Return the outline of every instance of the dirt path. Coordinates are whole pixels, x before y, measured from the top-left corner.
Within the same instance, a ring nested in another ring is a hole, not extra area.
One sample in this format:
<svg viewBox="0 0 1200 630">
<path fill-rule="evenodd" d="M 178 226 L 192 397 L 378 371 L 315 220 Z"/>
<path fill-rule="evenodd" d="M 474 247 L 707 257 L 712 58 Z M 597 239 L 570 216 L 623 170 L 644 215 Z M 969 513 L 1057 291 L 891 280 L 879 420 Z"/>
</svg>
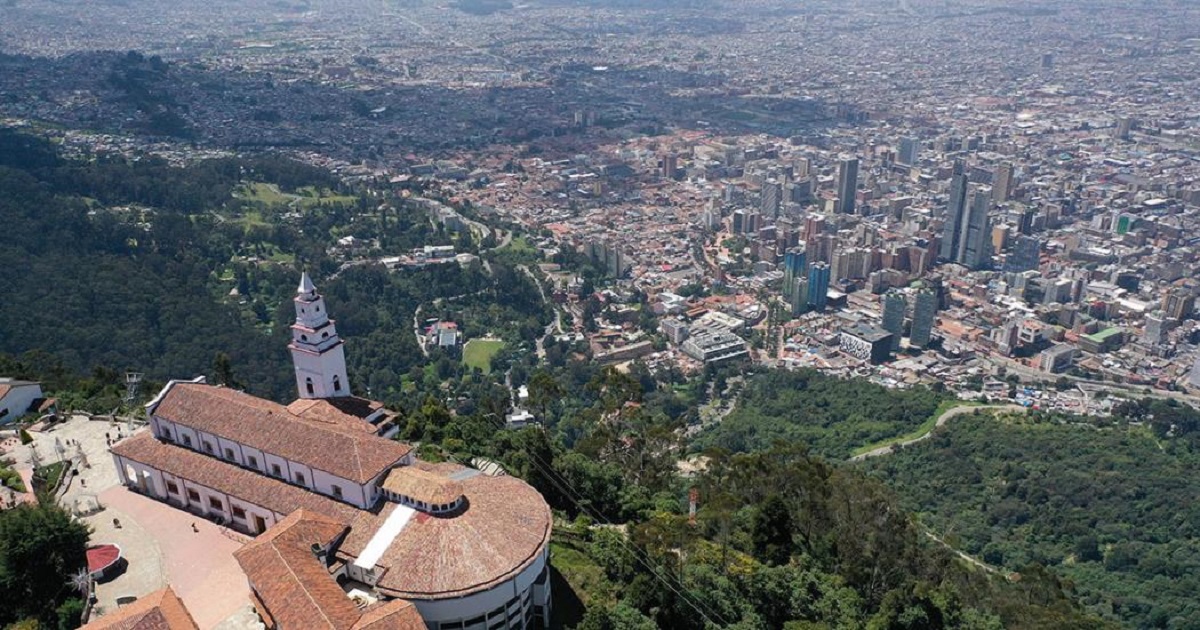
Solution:
<svg viewBox="0 0 1200 630">
<path fill-rule="evenodd" d="M 959 405 L 946 411 L 938 417 L 933 428 L 918 437 L 893 443 L 878 447 L 872 450 L 852 457 L 849 461 L 859 461 L 867 458 L 890 454 L 898 448 L 908 446 L 928 439 L 932 433 L 955 417 L 967 413 L 976 411 L 993 410 L 1016 411 L 1024 412 L 1026 408 L 1019 405 L 1009 404 L 1005 405 Z"/>
</svg>

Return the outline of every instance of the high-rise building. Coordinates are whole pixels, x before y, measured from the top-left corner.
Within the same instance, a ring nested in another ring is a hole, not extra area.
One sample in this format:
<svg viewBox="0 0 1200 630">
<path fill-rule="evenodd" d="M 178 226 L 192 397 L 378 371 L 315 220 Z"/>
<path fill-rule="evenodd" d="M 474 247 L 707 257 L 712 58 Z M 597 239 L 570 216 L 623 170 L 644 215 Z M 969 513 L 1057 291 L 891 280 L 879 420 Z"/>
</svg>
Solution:
<svg viewBox="0 0 1200 630">
<path fill-rule="evenodd" d="M 990 190 L 985 187 L 980 187 L 975 191 L 966 220 L 960 228 L 959 254 L 953 260 L 971 269 L 980 269 L 989 266 L 992 253 L 989 238 L 990 234 L 988 213 L 990 208 L 991 202 Z"/>
<path fill-rule="evenodd" d="M 761 190 L 760 203 L 760 210 L 764 217 L 776 217 L 779 215 L 783 200 L 783 184 L 776 180 L 770 179 L 763 183 Z"/>
<path fill-rule="evenodd" d="M 663 155 L 662 162 L 662 176 L 667 179 L 674 179 L 678 168 L 678 157 L 673 153 Z"/>
<path fill-rule="evenodd" d="M 827 263 L 822 262 L 818 262 L 810 265 L 808 280 L 808 304 L 816 310 L 820 310 L 824 309 L 827 303 L 831 269 Z"/>
<path fill-rule="evenodd" d="M 731 229 L 734 234 L 741 234 L 745 232 L 747 223 L 746 216 L 747 214 L 745 210 L 739 209 L 733 212 Z"/>
<path fill-rule="evenodd" d="M 903 331 L 903 325 L 907 307 L 907 301 L 905 295 L 900 291 L 893 289 L 885 294 L 883 302 L 882 325 L 885 330 L 892 334 L 891 348 L 894 353 L 900 346 L 900 341 Z"/>
<path fill-rule="evenodd" d="M 1117 120 L 1114 135 L 1117 139 L 1124 140 L 1129 140 L 1133 126 L 1133 119 L 1126 117 L 1119 117 Z"/>
<path fill-rule="evenodd" d="M 1009 163 L 1004 163 L 997 166 L 993 179 L 993 188 L 992 193 L 994 202 L 999 204 L 1007 201 L 1011 192 L 1013 172 L 1013 166 Z"/>
<path fill-rule="evenodd" d="M 897 161 L 901 164 L 912 166 L 916 164 L 920 149 L 920 143 L 918 139 L 909 137 L 901 138 Z"/>
<path fill-rule="evenodd" d="M 932 330 L 936 317 L 938 302 L 937 293 L 933 289 L 926 287 L 918 290 L 915 294 L 912 323 L 910 334 L 910 344 L 915 347 L 923 348 L 928 346 L 932 338 Z"/>
<path fill-rule="evenodd" d="M 1039 267 L 1041 243 L 1039 239 L 1030 236 L 1020 235 L 1013 240 L 1013 247 L 1005 259 L 1004 268 L 1005 272 L 1019 272 L 1035 270 Z"/>
<path fill-rule="evenodd" d="M 808 279 L 804 277 L 793 278 L 789 303 L 791 310 L 791 315 L 794 317 L 802 314 L 808 310 Z"/>
<path fill-rule="evenodd" d="M 965 222 L 964 217 L 967 205 L 967 196 L 968 180 L 965 170 L 965 165 L 960 161 L 956 161 L 951 181 L 949 198 L 946 209 L 943 234 L 940 246 L 939 258 L 946 261 L 955 261 L 959 250 L 961 229 Z"/>
<path fill-rule="evenodd" d="M 856 157 L 842 158 L 839 164 L 838 187 L 838 207 L 837 212 L 843 214 L 851 214 L 855 212 L 858 171 L 859 162 Z"/>
<path fill-rule="evenodd" d="M 1193 313 L 1195 309 L 1195 296 L 1188 290 L 1182 287 L 1173 289 L 1164 297 L 1162 309 L 1168 318 L 1177 322 L 1189 318 Z"/>
<path fill-rule="evenodd" d="M 790 299 L 792 290 L 794 289 L 794 280 L 798 278 L 805 278 L 807 274 L 807 261 L 806 250 L 802 245 L 788 249 L 785 253 L 784 260 L 784 297 Z"/>
<path fill-rule="evenodd" d="M 1169 329 L 1169 324 L 1164 313 L 1157 311 L 1146 316 L 1144 329 L 1141 341 L 1146 345 L 1157 345 L 1166 342 L 1166 335 Z"/>
</svg>

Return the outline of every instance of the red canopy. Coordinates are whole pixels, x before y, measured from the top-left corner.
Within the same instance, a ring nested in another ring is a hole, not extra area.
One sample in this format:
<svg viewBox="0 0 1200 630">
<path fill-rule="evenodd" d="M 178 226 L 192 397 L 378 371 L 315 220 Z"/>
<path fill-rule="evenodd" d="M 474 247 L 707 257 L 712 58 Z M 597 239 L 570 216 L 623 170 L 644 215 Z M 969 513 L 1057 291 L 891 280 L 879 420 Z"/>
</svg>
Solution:
<svg viewBox="0 0 1200 630">
<path fill-rule="evenodd" d="M 119 559 L 121 555 L 121 551 L 118 546 L 110 544 L 105 544 L 88 548 L 86 551 L 89 573 L 95 574 L 101 572 L 109 567 Z"/>
</svg>

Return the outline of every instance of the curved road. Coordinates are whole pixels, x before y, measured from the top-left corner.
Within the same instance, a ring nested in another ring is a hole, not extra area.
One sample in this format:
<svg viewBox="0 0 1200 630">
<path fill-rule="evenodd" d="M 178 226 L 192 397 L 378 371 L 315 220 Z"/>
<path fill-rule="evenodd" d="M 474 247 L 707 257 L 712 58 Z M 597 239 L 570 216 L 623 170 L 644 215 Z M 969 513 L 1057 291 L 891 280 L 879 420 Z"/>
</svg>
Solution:
<svg viewBox="0 0 1200 630">
<path fill-rule="evenodd" d="M 928 439 L 932 433 L 958 415 L 975 411 L 992 410 L 1025 411 L 1025 407 L 1013 404 L 1005 405 L 960 405 L 947 410 L 938 417 L 933 428 L 929 431 L 913 439 L 892 443 L 852 457 L 849 461 L 859 461 L 866 458 L 890 454 L 898 448 L 908 446 Z"/>
</svg>

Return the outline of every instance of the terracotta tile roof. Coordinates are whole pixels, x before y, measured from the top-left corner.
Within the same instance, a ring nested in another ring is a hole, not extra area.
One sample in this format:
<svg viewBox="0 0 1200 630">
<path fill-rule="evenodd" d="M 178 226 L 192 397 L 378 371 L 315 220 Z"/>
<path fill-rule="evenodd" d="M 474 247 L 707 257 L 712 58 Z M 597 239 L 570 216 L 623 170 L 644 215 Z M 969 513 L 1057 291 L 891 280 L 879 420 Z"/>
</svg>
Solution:
<svg viewBox="0 0 1200 630">
<path fill-rule="evenodd" d="M 80 630 L 199 630 L 197 625 L 181 601 L 170 587 L 146 595 L 134 602 L 84 625 Z"/>
<path fill-rule="evenodd" d="M 309 466 L 358 483 L 368 482 L 406 456 L 412 449 L 408 445 L 379 437 L 363 429 L 361 420 L 326 407 L 312 413 L 314 405 L 305 406 L 298 415 L 282 405 L 230 389 L 197 383 L 177 383 L 153 410 L 153 414 L 176 423 L 223 437 Z"/>
<path fill-rule="evenodd" d="M 458 597 L 490 588 L 512 577 L 535 561 L 549 543 L 552 521 L 549 507 L 537 491 L 520 479 L 507 476 L 493 477 L 459 466 L 438 465 L 437 471 L 457 476 L 465 497 L 464 507 L 444 515 L 417 513 L 393 541 L 377 564 L 384 569 L 376 588 L 389 596 L 410 599 L 438 599 Z M 396 505 L 389 503 L 376 514 L 363 512 L 351 523 L 351 532 L 337 550 L 339 557 L 351 560 L 359 555 Z"/>
<path fill-rule="evenodd" d="M 117 444 L 111 449 L 113 454 L 138 462 L 164 472 L 186 479 L 280 514 L 287 515 L 299 509 L 306 509 L 332 517 L 348 520 L 360 513 L 357 508 L 277 479 L 180 447 L 159 442 L 150 432 L 144 431 Z"/>
<path fill-rule="evenodd" d="M 431 505 L 453 504 L 463 495 L 462 485 L 448 477 L 429 472 L 410 466 L 404 466 L 390 470 L 382 484 L 383 489 Z"/>
<path fill-rule="evenodd" d="M 11 391 L 12 387 L 7 384 L 0 384 L 0 400 L 7 396 L 7 394 Z"/>
<path fill-rule="evenodd" d="M 348 630 L 356 624 L 361 616 L 355 604 L 338 585 L 325 566 L 313 553 L 312 546 L 327 547 L 346 531 L 346 525 L 322 515 L 302 510 L 297 510 L 256 539 L 233 554 L 246 575 L 251 587 L 279 627 L 290 628 Z"/>
<path fill-rule="evenodd" d="M 352 630 L 426 630 L 427 627 L 414 605 L 406 600 L 392 600 L 367 609 L 357 623 L 353 626 Z"/>
</svg>

